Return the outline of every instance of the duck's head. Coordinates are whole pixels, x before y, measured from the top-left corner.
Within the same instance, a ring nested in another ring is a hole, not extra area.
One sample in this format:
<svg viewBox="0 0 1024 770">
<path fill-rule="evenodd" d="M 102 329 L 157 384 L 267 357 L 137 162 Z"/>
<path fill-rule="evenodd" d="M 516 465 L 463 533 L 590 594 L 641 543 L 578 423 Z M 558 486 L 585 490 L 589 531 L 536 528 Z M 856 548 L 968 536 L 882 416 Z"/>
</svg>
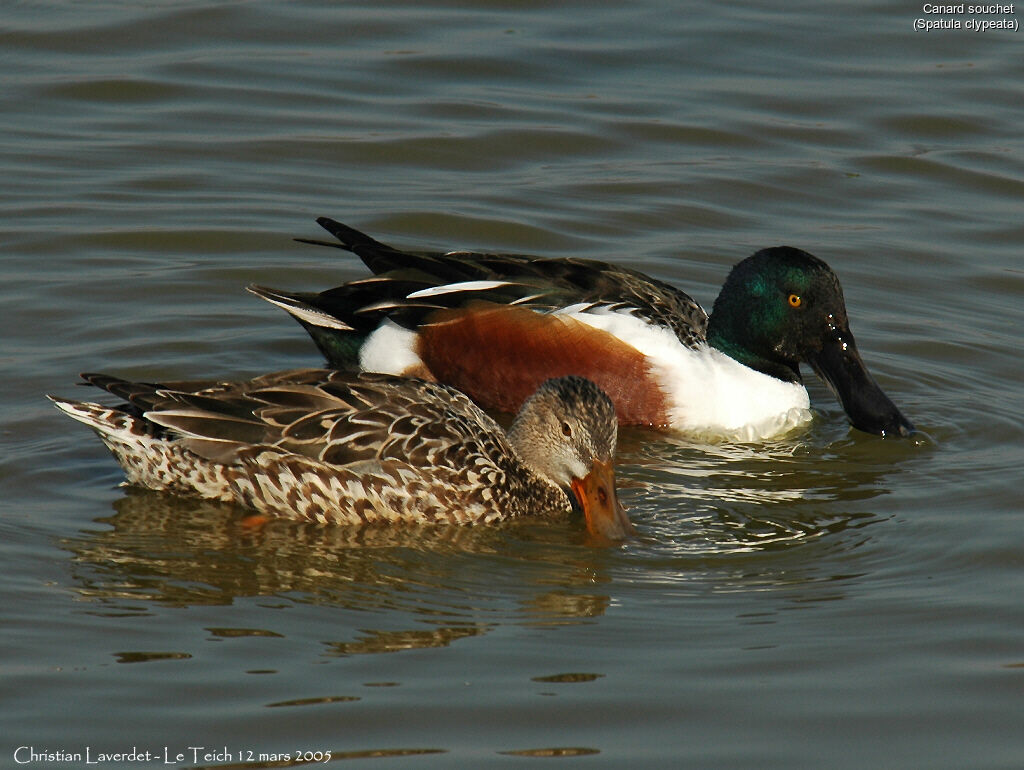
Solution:
<svg viewBox="0 0 1024 770">
<path fill-rule="evenodd" d="M 510 441 L 525 463 L 536 472 L 564 490 L 575 508 L 582 509 L 588 531 L 593 535 L 609 540 L 621 540 L 635 531 L 617 497 L 613 461 L 617 438 L 617 416 L 612 401 L 596 384 L 578 375 L 546 380 L 523 405 L 508 432 Z"/>
<path fill-rule="evenodd" d="M 800 382 L 799 362 L 807 362 L 837 396 L 854 427 L 866 432 L 882 435 L 909 435 L 915 428 L 884 393 L 868 372 L 859 354 L 849 326 L 843 294 L 838 278 L 825 262 L 802 250 L 784 246 L 760 250 L 734 267 L 715 302 L 708 326 L 708 343 L 745 365 L 785 381 Z"/>
</svg>

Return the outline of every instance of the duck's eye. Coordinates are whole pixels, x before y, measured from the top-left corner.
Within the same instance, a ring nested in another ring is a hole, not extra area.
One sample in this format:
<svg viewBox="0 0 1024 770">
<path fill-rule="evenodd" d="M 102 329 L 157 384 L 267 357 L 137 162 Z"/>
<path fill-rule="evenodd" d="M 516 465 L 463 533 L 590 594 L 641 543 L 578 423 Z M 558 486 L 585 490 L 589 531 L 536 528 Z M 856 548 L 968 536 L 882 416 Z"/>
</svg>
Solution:
<svg viewBox="0 0 1024 770">
<path fill-rule="evenodd" d="M 567 422 L 562 422 L 561 427 L 562 432 L 565 437 L 572 437 L 572 430 L 570 426 Z"/>
<path fill-rule="evenodd" d="M 797 308 L 801 307 L 802 303 L 802 297 L 796 294 L 790 294 L 788 297 L 788 302 L 789 306 L 793 308 Z"/>
</svg>

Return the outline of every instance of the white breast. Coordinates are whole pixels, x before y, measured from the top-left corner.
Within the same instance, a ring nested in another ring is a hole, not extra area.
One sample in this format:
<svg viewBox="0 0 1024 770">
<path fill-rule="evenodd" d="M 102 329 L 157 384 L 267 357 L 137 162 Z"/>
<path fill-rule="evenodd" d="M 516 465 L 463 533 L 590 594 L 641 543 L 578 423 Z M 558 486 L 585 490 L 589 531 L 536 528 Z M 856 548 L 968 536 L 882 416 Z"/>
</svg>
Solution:
<svg viewBox="0 0 1024 770">
<path fill-rule="evenodd" d="M 628 312 L 603 309 L 592 309 L 585 312 L 568 312 L 571 316 L 593 327 L 602 329 L 637 349 L 646 357 L 669 400 L 669 415 L 672 428 L 690 434 L 719 436 L 748 441 L 779 435 L 811 419 L 808 394 L 801 384 L 784 382 L 749 368 L 708 345 L 694 351 L 684 346 L 669 329 L 651 326 Z"/>
</svg>

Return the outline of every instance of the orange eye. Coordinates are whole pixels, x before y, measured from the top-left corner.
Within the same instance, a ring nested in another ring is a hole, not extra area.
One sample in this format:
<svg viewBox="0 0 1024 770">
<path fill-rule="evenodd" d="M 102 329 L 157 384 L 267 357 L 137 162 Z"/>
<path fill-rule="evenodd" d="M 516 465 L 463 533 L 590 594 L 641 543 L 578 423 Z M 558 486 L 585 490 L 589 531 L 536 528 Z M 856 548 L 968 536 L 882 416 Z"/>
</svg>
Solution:
<svg viewBox="0 0 1024 770">
<path fill-rule="evenodd" d="M 802 304 L 802 299 L 799 295 L 793 294 L 788 295 L 788 304 L 793 308 L 799 308 Z"/>
</svg>

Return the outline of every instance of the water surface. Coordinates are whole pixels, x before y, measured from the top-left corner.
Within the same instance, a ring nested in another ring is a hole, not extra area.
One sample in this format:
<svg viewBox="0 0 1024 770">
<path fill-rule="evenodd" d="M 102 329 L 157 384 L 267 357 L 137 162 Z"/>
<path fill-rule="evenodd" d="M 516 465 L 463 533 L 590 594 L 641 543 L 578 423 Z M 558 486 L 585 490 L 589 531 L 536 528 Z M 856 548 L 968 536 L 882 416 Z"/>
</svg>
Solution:
<svg viewBox="0 0 1024 770">
<path fill-rule="evenodd" d="M 0 534 L 2 765 L 19 761 L 15 751 L 184 753 L 181 766 L 258 766 L 306 751 L 383 767 L 515 766 L 574 761 L 588 766 L 1018 768 L 1024 756 L 1024 553 L 1019 489 L 1024 445 L 1020 348 L 1024 181 L 1020 33 L 913 32 L 913 5 L 738 2 L 679 4 L 653 0 L 618 8 L 463 0 L 444 3 L 18 3 L 0 13 L 5 86 L 0 92 L 3 366 Z M 248 375 L 320 361 L 299 326 L 242 290 L 247 283 L 318 290 L 365 274 L 345 253 L 292 242 L 319 235 L 313 217 L 328 214 L 396 245 L 499 250 L 616 260 L 683 287 L 709 308 L 730 266 L 759 247 L 787 243 L 824 257 L 840 274 L 860 349 L 878 381 L 924 433 L 915 441 L 885 441 L 850 430 L 835 399 L 806 371 L 816 418 L 808 429 L 764 445 L 710 444 L 635 429 L 622 432 L 621 492 L 641 535 L 620 549 L 589 549 L 573 522 L 391 532 L 275 522 L 256 533 L 240 525 L 241 510 L 120 487 L 120 471 L 91 433 L 55 412 L 42 394 L 74 395 L 77 371 L 104 370 L 147 379 Z"/>
</svg>

